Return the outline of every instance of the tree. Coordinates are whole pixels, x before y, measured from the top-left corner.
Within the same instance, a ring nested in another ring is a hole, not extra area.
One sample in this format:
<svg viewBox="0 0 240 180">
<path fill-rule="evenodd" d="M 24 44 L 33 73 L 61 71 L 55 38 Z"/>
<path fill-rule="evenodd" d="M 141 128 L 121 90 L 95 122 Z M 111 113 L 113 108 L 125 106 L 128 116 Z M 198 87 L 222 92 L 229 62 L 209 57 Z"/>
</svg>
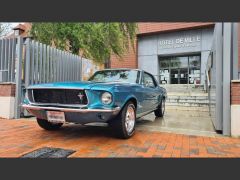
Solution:
<svg viewBox="0 0 240 180">
<path fill-rule="evenodd" d="M 43 43 L 56 46 L 56 47 L 64 50 L 69 49 L 73 53 L 80 55 L 84 57 L 92 59 L 97 62 L 103 63 L 110 58 L 111 54 L 115 54 L 121 59 L 124 54 L 129 48 L 130 46 L 134 47 L 135 38 L 137 29 L 137 23 L 33 23 L 32 25 L 31 34 L 33 38 Z"/>
<path fill-rule="evenodd" d="M 2 37 L 6 35 L 8 32 L 9 34 L 10 28 L 10 27 L 9 23 L 0 23 L 0 37 Z"/>
</svg>

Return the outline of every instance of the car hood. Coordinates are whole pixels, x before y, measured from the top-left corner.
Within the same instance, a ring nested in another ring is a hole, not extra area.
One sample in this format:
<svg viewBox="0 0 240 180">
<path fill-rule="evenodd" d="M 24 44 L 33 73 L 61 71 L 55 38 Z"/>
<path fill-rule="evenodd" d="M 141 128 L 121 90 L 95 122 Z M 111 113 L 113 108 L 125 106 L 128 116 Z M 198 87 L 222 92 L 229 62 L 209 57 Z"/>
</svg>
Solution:
<svg viewBox="0 0 240 180">
<path fill-rule="evenodd" d="M 29 86 L 28 89 L 44 88 L 49 89 L 47 88 L 60 89 L 84 89 L 101 90 L 106 90 L 111 88 L 114 86 L 125 85 L 130 85 L 130 83 L 111 82 L 100 82 L 82 81 L 83 82 L 78 81 L 76 82 L 58 82 L 52 83 L 38 84 Z"/>
</svg>

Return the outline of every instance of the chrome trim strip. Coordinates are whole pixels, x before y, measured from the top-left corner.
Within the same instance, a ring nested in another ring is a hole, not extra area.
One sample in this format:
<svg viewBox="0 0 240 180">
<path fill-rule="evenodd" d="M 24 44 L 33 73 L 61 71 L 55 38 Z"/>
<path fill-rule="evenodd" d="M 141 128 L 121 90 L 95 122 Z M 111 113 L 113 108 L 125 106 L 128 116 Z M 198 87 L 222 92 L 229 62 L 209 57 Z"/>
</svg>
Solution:
<svg viewBox="0 0 240 180">
<path fill-rule="evenodd" d="M 63 104 L 49 103 L 33 103 L 29 101 L 30 103 L 30 105 L 37 106 L 54 106 L 59 107 L 60 106 L 67 107 L 72 108 L 70 107 L 78 108 L 82 108 L 87 107 L 87 105 L 83 105 L 79 104 L 80 105 L 72 104 Z"/>
<path fill-rule="evenodd" d="M 72 87 L 68 88 L 69 87 L 27 87 L 29 88 L 25 88 L 29 90 L 32 89 L 68 89 L 77 90 L 75 89 L 80 90 L 86 90 L 84 88 L 80 88 L 76 87 L 77 88 Z"/>
<path fill-rule="evenodd" d="M 28 109 L 37 110 L 54 110 L 66 112 L 80 112 L 84 113 L 93 112 L 114 112 L 112 113 L 120 111 L 120 107 L 117 107 L 113 109 L 82 109 L 70 108 L 66 108 L 52 107 L 36 106 L 28 105 L 24 104 L 20 105 L 24 108 Z"/>
<path fill-rule="evenodd" d="M 137 115 L 137 119 L 138 119 L 150 113 L 155 111 L 157 108 L 154 109 L 146 112 L 140 113 Z"/>
</svg>

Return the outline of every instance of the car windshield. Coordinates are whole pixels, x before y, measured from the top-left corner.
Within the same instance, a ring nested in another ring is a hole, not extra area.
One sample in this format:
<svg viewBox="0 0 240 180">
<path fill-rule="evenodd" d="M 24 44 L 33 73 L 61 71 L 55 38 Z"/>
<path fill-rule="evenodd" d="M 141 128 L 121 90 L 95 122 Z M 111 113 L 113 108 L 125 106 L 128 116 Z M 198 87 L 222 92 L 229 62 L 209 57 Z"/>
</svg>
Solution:
<svg viewBox="0 0 240 180">
<path fill-rule="evenodd" d="M 102 71 L 97 71 L 89 80 L 89 81 L 98 82 L 122 82 L 133 83 L 137 83 L 139 80 L 139 71 L 135 70 L 104 70 Z"/>
</svg>

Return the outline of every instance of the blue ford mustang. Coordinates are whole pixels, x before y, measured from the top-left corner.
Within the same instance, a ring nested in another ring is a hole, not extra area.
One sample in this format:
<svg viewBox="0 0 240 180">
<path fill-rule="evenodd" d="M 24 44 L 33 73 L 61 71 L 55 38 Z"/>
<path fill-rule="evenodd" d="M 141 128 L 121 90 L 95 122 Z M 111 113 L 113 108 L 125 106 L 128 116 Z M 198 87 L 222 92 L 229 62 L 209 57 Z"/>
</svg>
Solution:
<svg viewBox="0 0 240 180">
<path fill-rule="evenodd" d="M 32 114 L 37 117 L 37 121 L 39 126 L 47 130 L 53 130 L 58 129 L 66 122 L 85 124 L 93 122 L 107 122 L 112 127 L 119 137 L 124 138 L 128 138 L 134 135 L 136 119 L 149 113 L 154 112 L 157 117 L 163 117 L 165 110 L 165 99 L 168 97 L 165 89 L 159 86 L 154 76 L 147 72 L 137 69 L 105 69 L 107 70 L 97 71 L 88 81 L 82 82 L 62 82 L 43 84 L 33 85 L 27 88 L 26 97 L 22 106 Z"/>
</svg>

